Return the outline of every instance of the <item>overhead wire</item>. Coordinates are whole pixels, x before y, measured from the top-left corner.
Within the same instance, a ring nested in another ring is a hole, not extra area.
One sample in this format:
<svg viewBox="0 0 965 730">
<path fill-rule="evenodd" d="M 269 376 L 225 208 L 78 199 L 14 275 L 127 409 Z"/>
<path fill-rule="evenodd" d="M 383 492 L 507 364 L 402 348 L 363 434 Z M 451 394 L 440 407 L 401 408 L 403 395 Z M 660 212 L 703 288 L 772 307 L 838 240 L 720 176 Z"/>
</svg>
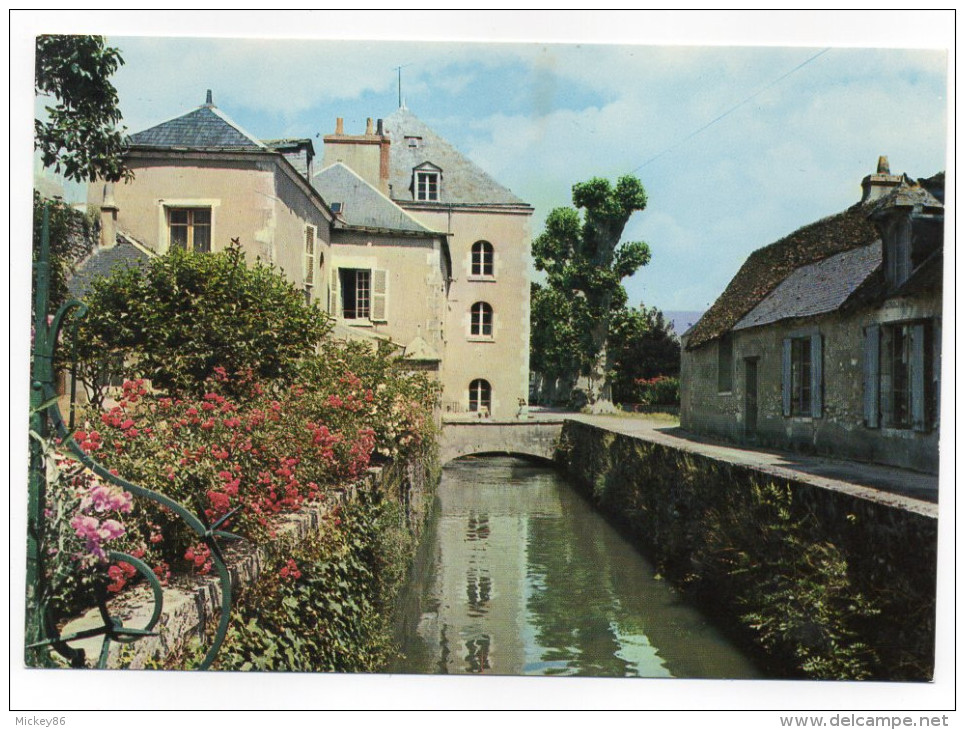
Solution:
<svg viewBox="0 0 965 730">
<path fill-rule="evenodd" d="M 647 160 L 632 171 L 632 175 L 661 157 L 677 148 L 748 103 L 761 94 L 809 64 L 830 50 L 830 46 L 821 50 L 782 75 L 739 102 L 688 135 Z"/>
</svg>

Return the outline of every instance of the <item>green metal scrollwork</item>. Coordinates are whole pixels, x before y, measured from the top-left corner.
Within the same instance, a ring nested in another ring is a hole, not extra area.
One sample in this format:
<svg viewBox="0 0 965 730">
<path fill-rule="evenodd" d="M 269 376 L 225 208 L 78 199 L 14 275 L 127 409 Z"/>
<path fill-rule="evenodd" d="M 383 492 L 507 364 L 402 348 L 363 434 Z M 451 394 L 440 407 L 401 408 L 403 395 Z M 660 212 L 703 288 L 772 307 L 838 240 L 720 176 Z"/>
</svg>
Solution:
<svg viewBox="0 0 965 730">
<path fill-rule="evenodd" d="M 45 579 L 42 546 L 46 529 L 45 511 L 46 491 L 43 445 L 51 424 L 65 446 L 89 469 L 101 478 L 119 486 L 136 496 L 152 500 L 180 516 L 210 550 L 221 588 L 221 614 L 214 640 L 198 668 L 206 670 L 212 664 L 227 633 L 232 599 L 231 579 L 218 539 L 241 539 L 219 528 L 236 512 L 229 512 L 211 525 L 179 503 L 163 494 L 134 484 L 112 473 L 86 453 L 74 439 L 60 412 L 54 380 L 53 360 L 56 343 L 67 316 L 73 310 L 74 321 L 86 313 L 87 307 L 76 299 L 65 303 L 48 322 L 47 315 L 50 285 L 49 240 L 49 209 L 44 206 L 40 254 L 35 264 L 36 278 L 31 404 L 31 431 L 36 437 L 31 440 L 30 478 L 28 490 L 26 650 L 49 646 L 69 660 L 72 666 L 84 666 L 85 658 L 83 651 L 69 647 L 68 642 L 100 635 L 105 636 L 97 666 L 105 668 L 111 641 L 128 644 L 151 634 L 163 611 L 163 590 L 152 570 L 142 561 L 124 553 L 110 552 L 108 558 L 129 563 L 148 581 L 153 593 L 153 614 L 145 627 L 137 629 L 125 627 L 122 622 L 110 615 L 105 594 L 98 596 L 98 606 L 104 625 L 65 636 L 59 635 L 48 616 L 41 584 Z"/>
</svg>

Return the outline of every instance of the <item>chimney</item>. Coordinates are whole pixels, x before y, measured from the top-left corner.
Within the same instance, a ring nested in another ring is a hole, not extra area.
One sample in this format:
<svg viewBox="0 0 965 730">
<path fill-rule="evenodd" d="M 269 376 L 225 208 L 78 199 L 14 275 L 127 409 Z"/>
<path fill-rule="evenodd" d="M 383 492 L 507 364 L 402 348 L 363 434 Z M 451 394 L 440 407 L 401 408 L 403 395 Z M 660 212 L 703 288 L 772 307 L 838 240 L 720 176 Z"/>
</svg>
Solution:
<svg viewBox="0 0 965 730">
<path fill-rule="evenodd" d="M 114 199 L 114 183 L 106 183 L 104 186 L 103 197 L 103 201 L 100 207 L 100 226 L 99 247 L 103 249 L 113 248 L 116 244 L 117 225 L 116 225 L 118 209 Z"/>
<path fill-rule="evenodd" d="M 384 123 L 382 119 L 378 119 L 377 124 L 377 135 L 379 139 L 380 150 L 379 163 L 379 180 L 378 187 L 381 192 L 388 197 L 390 197 L 389 182 L 390 160 L 389 156 L 391 140 L 385 133 L 384 128 Z"/>
<path fill-rule="evenodd" d="M 889 162 L 887 156 L 879 156 L 877 169 L 876 173 L 865 177 L 862 182 L 862 203 L 876 200 L 882 198 L 902 182 L 902 175 L 891 175 Z"/>
<path fill-rule="evenodd" d="M 365 135 L 368 136 L 373 136 L 373 123 L 372 118 L 367 118 L 366 122 L 366 126 Z"/>
<path fill-rule="evenodd" d="M 336 124 L 335 135 L 344 135 L 344 122 L 343 118 L 339 117 L 336 120 Z"/>
<path fill-rule="evenodd" d="M 208 89 L 206 93 L 206 99 L 205 106 L 210 107 L 214 107 L 213 100 L 212 90 Z"/>
</svg>

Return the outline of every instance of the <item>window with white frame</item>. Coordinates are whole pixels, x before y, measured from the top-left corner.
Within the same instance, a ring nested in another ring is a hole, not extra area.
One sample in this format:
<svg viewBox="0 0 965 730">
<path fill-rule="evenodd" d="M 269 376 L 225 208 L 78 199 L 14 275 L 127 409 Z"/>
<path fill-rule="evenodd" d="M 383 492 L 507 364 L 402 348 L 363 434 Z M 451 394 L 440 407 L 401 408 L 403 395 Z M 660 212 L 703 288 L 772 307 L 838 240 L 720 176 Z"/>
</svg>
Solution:
<svg viewBox="0 0 965 730">
<path fill-rule="evenodd" d="M 184 250 L 202 252 L 211 252 L 211 207 L 186 208 L 170 207 L 166 209 L 170 247 Z"/>
<path fill-rule="evenodd" d="M 416 200 L 425 201 L 439 201 L 440 175 L 438 171 L 420 170 L 415 173 L 416 177 L 415 182 Z"/>
<path fill-rule="evenodd" d="M 470 383 L 469 392 L 469 410 L 473 412 L 483 412 L 487 413 L 491 412 L 492 401 L 491 396 L 491 387 L 488 381 L 481 379 L 475 379 Z"/>
<path fill-rule="evenodd" d="M 494 277 L 494 247 L 487 241 L 481 240 L 474 243 L 471 249 L 471 275 L 479 277 Z"/>
<path fill-rule="evenodd" d="M 337 313 L 344 320 L 380 322 L 387 321 L 387 286 L 388 282 L 387 271 L 383 269 L 337 268 L 337 274 L 333 272 L 333 290 L 332 295 L 333 303 L 338 302 Z"/>
<path fill-rule="evenodd" d="M 492 338 L 493 334 L 493 309 L 491 305 L 485 302 L 477 302 L 472 305 L 470 313 L 470 335 L 474 337 Z"/>
</svg>

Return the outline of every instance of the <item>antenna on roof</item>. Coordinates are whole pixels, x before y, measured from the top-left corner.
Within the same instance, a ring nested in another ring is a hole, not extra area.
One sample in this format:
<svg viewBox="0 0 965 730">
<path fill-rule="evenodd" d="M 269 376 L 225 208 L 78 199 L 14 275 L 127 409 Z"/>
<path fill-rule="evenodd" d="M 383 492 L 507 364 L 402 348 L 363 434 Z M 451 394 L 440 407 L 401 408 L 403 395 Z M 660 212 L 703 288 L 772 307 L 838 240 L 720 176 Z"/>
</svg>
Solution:
<svg viewBox="0 0 965 730">
<path fill-rule="evenodd" d="M 398 104 L 399 108 L 403 108 L 403 104 L 401 88 L 401 70 L 406 67 L 413 64 L 406 64 L 395 67 L 397 71 L 398 75 Z"/>
</svg>

